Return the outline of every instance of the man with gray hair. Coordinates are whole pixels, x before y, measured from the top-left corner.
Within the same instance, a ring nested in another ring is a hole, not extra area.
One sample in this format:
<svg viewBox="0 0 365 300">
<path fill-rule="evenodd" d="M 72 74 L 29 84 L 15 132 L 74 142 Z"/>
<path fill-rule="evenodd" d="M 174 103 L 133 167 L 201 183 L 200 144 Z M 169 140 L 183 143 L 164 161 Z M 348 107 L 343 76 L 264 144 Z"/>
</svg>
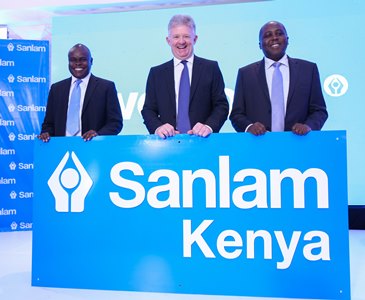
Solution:
<svg viewBox="0 0 365 300">
<path fill-rule="evenodd" d="M 224 90 L 225 85 L 222 74 L 216 61 L 208 60 L 194 55 L 194 46 L 198 38 L 194 21 L 189 15 L 174 15 L 168 25 L 168 34 L 166 40 L 172 51 L 173 59 L 158 66 L 152 67 L 149 73 L 146 86 L 146 97 L 142 112 L 144 122 L 150 134 L 157 134 L 163 139 L 177 134 L 184 133 L 205 137 L 209 136 L 213 132 L 219 132 L 227 118 L 229 106 Z"/>
</svg>

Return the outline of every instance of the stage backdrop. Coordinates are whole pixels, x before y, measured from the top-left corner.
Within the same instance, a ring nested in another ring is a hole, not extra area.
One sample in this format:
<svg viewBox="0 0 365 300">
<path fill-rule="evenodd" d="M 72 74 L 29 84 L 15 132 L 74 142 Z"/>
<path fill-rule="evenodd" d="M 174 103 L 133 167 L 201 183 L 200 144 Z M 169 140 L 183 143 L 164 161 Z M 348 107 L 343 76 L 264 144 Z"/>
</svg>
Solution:
<svg viewBox="0 0 365 300">
<path fill-rule="evenodd" d="M 54 138 L 48 143 L 36 142 L 36 170 L 34 212 L 32 282 L 36 286 L 217 295 L 325 299 L 350 299 L 349 252 L 347 213 L 346 138 L 344 131 L 327 132 L 312 132 L 305 137 L 298 137 L 291 133 L 271 133 L 258 137 L 245 133 L 214 134 L 207 139 L 193 136 L 183 135 L 163 140 L 155 136 L 126 136 L 98 137 L 86 144 L 81 138 Z"/>
<path fill-rule="evenodd" d="M 27 230 L 32 229 L 32 202 L 34 194 L 33 189 L 33 143 L 40 131 L 40 125 L 43 120 L 46 107 L 46 103 L 49 86 L 49 46 L 48 41 L 4 40 L 0 40 L 0 170 L 0 231 Z"/>
<path fill-rule="evenodd" d="M 121 134 L 147 134 L 139 112 L 143 104 L 146 80 L 150 67 L 164 62 L 172 58 L 171 51 L 165 40 L 168 22 L 172 15 L 179 13 L 190 14 L 196 21 L 198 38 L 195 48 L 197 55 L 218 61 L 223 73 L 228 96 L 231 102 L 238 68 L 255 61 L 262 59 L 263 55 L 258 45 L 258 33 L 261 26 L 269 20 L 279 20 L 285 24 L 289 35 L 289 45 L 287 50 L 288 56 L 306 59 L 317 63 L 320 71 L 321 79 L 329 113 L 329 118 L 323 130 L 347 130 L 348 142 L 349 204 L 365 204 L 365 178 L 363 174 L 365 163 L 363 156 L 365 149 L 365 136 L 363 132 L 365 126 L 363 92 L 363 71 L 365 67 L 365 59 L 359 59 L 359 51 L 363 42 L 359 37 L 362 33 L 359 26 L 365 17 L 365 1 L 353 0 L 346 1 L 340 0 L 327 1 L 309 0 L 274 0 L 272 1 L 253 1 L 237 4 L 185 7 L 171 9 L 161 6 L 162 10 L 137 11 L 88 15 L 79 15 L 54 18 L 52 32 L 53 37 L 52 58 L 52 81 L 56 81 L 69 75 L 67 67 L 67 52 L 73 44 L 80 42 L 89 46 L 94 56 L 93 72 L 97 75 L 103 76 L 115 81 L 118 89 L 125 122 L 125 126 Z M 231 124 L 227 121 L 222 131 L 227 132 L 233 131 Z M 89 11 L 86 6 L 83 11 Z"/>
</svg>

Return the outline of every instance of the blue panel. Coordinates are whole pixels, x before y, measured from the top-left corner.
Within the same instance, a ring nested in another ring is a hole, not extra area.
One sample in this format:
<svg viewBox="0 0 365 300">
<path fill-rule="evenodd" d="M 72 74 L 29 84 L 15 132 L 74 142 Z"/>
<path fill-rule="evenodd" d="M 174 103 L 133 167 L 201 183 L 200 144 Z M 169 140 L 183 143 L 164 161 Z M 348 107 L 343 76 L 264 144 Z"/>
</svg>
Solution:
<svg viewBox="0 0 365 300">
<path fill-rule="evenodd" d="M 0 132 L 0 231 L 23 230 L 30 230 L 32 226 L 33 176 L 34 165 L 33 160 L 33 145 L 35 137 L 40 131 L 40 127 L 43 120 L 45 111 L 49 84 L 49 46 L 48 41 L 4 40 L 0 40 Z"/>
<path fill-rule="evenodd" d="M 207 139 L 185 135 L 163 140 L 155 136 L 124 136 L 98 137 L 86 143 L 80 138 L 52 138 L 49 143 L 35 142 L 35 186 L 32 283 L 36 286 L 103 289 L 198 294 L 329 299 L 350 299 L 347 215 L 346 139 L 345 131 L 313 132 L 302 138 L 291 133 L 269 133 L 257 138 L 249 134 L 213 134 Z"/>
</svg>

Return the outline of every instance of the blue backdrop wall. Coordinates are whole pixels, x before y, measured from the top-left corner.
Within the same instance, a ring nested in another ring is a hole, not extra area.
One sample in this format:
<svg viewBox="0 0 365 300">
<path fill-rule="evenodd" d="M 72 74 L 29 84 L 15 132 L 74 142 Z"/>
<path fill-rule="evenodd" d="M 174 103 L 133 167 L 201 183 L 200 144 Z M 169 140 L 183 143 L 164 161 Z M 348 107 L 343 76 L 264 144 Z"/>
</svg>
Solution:
<svg viewBox="0 0 365 300">
<path fill-rule="evenodd" d="M 33 146 L 34 140 L 40 131 L 40 125 L 44 116 L 49 84 L 49 41 L 4 40 L 0 40 L 0 127 L 0 230 L 28 230 L 32 228 L 32 201 L 34 196 L 33 189 L 33 172 L 34 168 L 33 157 Z"/>
</svg>

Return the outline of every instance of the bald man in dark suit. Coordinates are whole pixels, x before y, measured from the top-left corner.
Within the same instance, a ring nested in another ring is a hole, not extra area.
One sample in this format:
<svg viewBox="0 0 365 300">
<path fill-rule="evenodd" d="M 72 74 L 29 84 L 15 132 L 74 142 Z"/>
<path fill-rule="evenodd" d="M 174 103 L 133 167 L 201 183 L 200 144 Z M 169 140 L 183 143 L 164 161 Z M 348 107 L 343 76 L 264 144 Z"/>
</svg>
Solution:
<svg viewBox="0 0 365 300">
<path fill-rule="evenodd" d="M 71 48 L 68 54 L 69 64 L 69 70 L 72 75 L 70 78 L 63 80 L 52 85 L 49 93 L 45 117 L 42 126 L 42 131 L 38 138 L 47 143 L 51 136 L 80 136 L 87 141 L 98 135 L 117 135 L 121 130 L 123 125 L 123 121 L 115 84 L 111 81 L 94 76 L 90 71 L 93 61 L 90 51 L 85 45 L 77 44 Z M 75 81 L 81 80 L 80 86 L 81 90 L 81 104 L 79 110 L 71 112 L 69 104 L 72 92 L 75 87 Z M 67 120 L 70 113 L 79 115 L 79 129 L 74 133 L 70 133 L 67 127 Z"/>
<path fill-rule="evenodd" d="M 291 58 L 286 55 L 286 50 L 288 43 L 288 38 L 286 30 L 283 24 L 275 21 L 272 21 L 265 24 L 261 29 L 259 35 L 259 45 L 265 55 L 264 59 L 244 67 L 239 70 L 237 78 L 233 105 L 230 117 L 233 126 L 237 132 L 249 132 L 255 135 L 261 135 L 268 131 L 272 131 L 272 121 L 276 116 L 273 111 L 271 97 L 271 88 L 274 64 L 279 63 L 279 67 L 281 71 L 283 80 L 284 106 L 284 110 L 283 131 L 291 131 L 296 134 L 300 135 L 304 135 L 313 130 L 320 130 L 323 126 L 328 116 L 326 106 L 321 87 L 318 69 L 315 63 L 299 59 Z"/>
</svg>

